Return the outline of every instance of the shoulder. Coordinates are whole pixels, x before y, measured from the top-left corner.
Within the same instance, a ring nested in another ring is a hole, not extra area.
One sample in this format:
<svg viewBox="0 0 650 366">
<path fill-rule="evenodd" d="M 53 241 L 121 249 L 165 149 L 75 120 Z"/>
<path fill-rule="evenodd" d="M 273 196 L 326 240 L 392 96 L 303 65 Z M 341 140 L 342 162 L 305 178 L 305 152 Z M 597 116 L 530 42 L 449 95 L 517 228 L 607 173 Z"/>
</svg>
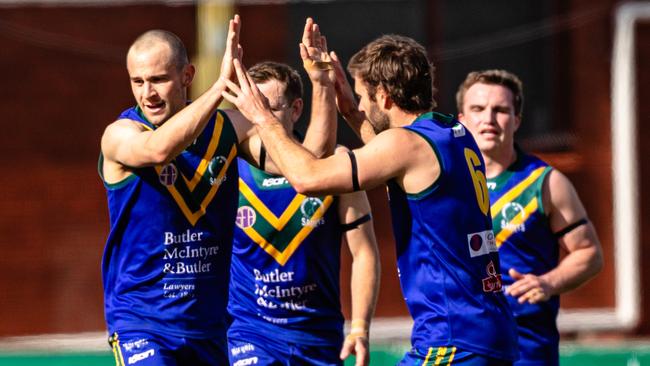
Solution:
<svg viewBox="0 0 650 366">
<path fill-rule="evenodd" d="M 106 139 L 110 139 L 123 137 L 138 133 L 144 132 L 150 129 L 143 124 L 133 120 L 129 119 L 122 118 L 115 121 L 109 124 L 105 129 L 103 135 L 102 140 Z"/>
<path fill-rule="evenodd" d="M 543 185 L 543 200 L 549 214 L 568 209 L 582 209 L 582 205 L 578 195 L 572 183 L 566 175 L 556 169 L 551 169 L 548 173 Z"/>
</svg>

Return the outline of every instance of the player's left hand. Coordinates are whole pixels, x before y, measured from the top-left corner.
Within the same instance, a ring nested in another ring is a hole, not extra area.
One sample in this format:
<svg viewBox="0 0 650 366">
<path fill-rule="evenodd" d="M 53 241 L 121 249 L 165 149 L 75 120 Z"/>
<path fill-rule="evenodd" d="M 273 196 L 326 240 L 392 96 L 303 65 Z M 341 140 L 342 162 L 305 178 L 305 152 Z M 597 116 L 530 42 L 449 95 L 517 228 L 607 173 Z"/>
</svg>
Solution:
<svg viewBox="0 0 650 366">
<path fill-rule="evenodd" d="M 355 336 L 351 334 L 347 336 L 342 347 L 340 355 L 340 359 L 344 360 L 352 354 L 356 356 L 355 366 L 368 366 L 370 361 L 369 348 L 369 344 L 367 336 Z"/>
<path fill-rule="evenodd" d="M 303 65 L 312 83 L 316 83 L 333 85 L 335 81 L 335 76 L 331 58 L 328 52 L 326 37 L 321 34 L 318 24 L 314 23 L 313 18 L 307 18 L 303 32 L 302 41 L 299 46 L 300 48 L 300 54 L 303 61 Z"/>
<path fill-rule="evenodd" d="M 236 14 L 229 22 L 229 26 L 226 44 L 220 70 L 220 77 L 230 80 L 236 80 L 236 76 L 233 69 L 233 59 L 239 59 L 241 62 L 243 55 L 243 49 L 239 43 L 241 26 L 241 20 L 240 16 Z"/>
<path fill-rule="evenodd" d="M 522 304 L 526 302 L 533 304 L 549 300 L 552 295 L 552 291 L 551 287 L 542 277 L 531 274 L 524 274 L 520 273 L 513 268 L 511 268 L 508 273 L 513 278 L 515 282 L 507 288 L 506 293 L 518 299 L 518 302 Z"/>
</svg>

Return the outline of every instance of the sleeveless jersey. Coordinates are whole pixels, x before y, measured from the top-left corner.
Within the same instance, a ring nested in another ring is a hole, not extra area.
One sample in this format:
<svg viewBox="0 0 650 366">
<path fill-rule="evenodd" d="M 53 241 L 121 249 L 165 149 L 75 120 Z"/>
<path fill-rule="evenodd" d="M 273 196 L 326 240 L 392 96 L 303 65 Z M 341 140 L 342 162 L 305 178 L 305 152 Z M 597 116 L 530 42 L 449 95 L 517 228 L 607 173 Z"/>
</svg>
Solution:
<svg viewBox="0 0 650 366">
<path fill-rule="evenodd" d="M 513 268 L 522 273 L 544 274 L 557 266 L 559 259 L 559 244 L 551 230 L 543 205 L 542 194 L 544 180 L 552 168 L 535 156 L 525 154 L 517 148 L 517 160 L 506 171 L 487 181 L 491 202 L 491 210 L 496 240 L 503 270 L 504 285 L 508 286 L 514 282 L 508 274 L 508 269 Z M 535 304 L 520 304 L 515 297 L 507 296 L 509 302 L 516 318 L 526 317 L 526 323 L 536 324 L 533 336 L 540 344 L 551 343 L 547 351 L 557 353 L 559 338 L 556 322 L 559 306 L 559 296 L 554 296 L 548 301 Z M 521 346 L 525 346 L 527 340 L 519 338 Z"/>
<path fill-rule="evenodd" d="M 308 197 L 297 193 L 284 177 L 269 174 L 252 166 L 242 159 L 238 159 L 240 174 L 239 187 L 240 191 L 232 258 L 229 309 L 234 321 L 229 332 L 263 332 L 267 334 L 282 334 L 282 339 L 304 344 L 324 344 L 342 341 L 343 318 L 340 308 L 339 273 L 340 267 L 340 251 L 342 234 L 337 208 L 337 200 L 334 196 Z"/>
<path fill-rule="evenodd" d="M 106 184 L 110 222 L 110 229 L 103 257 L 103 281 L 105 296 L 105 314 L 109 332 L 132 330 L 160 332 L 185 337 L 225 337 L 227 296 L 232 237 L 236 212 L 237 182 L 237 166 L 234 162 L 237 152 L 237 138 L 233 127 L 224 113 L 219 111 L 207 124 L 204 130 L 195 141 L 169 164 L 135 169 L 130 176 L 115 184 Z M 134 107 L 123 112 L 118 118 L 134 120 L 154 130 L 139 108 Z M 102 161 L 100 157 L 100 175 Z"/>
<path fill-rule="evenodd" d="M 440 176 L 432 186 L 417 194 L 406 194 L 394 180 L 389 181 L 389 194 L 396 245 L 400 280 L 407 306 L 415 322 L 411 339 L 413 347 L 419 349 L 453 345 L 460 349 L 495 358 L 510 360 L 517 358 L 517 338 L 514 320 L 502 291 L 499 261 L 489 214 L 489 197 L 485 186 L 484 163 L 476 143 L 463 125 L 448 116 L 436 113 L 426 113 L 404 128 L 419 135 L 429 143 L 436 154 L 441 169 Z"/>
</svg>

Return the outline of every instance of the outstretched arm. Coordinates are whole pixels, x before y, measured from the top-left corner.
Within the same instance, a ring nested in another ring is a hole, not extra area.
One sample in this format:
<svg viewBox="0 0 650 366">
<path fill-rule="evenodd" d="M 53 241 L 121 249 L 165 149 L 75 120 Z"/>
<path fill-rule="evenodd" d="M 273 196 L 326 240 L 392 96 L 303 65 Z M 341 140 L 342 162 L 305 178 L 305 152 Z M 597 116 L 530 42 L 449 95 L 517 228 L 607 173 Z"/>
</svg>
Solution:
<svg viewBox="0 0 650 366">
<path fill-rule="evenodd" d="M 111 164 L 115 167 L 122 167 L 122 170 L 165 163 L 171 160 L 183 151 L 201 132 L 209 119 L 215 112 L 222 99 L 222 93 L 225 89 L 225 84 L 221 78 L 196 100 L 174 115 L 161 126 L 154 131 L 145 128 L 137 122 L 125 119 L 116 121 L 107 127 L 102 138 L 101 146 L 106 165 L 110 169 Z M 229 47 L 238 44 L 240 23 L 238 14 L 230 21 L 227 42 Z M 225 78 L 229 78 L 230 74 L 221 74 Z M 225 71 L 232 73 L 232 66 Z M 120 174 L 107 174 L 114 177 Z M 228 60 L 231 65 L 232 60 Z"/>
<path fill-rule="evenodd" d="M 558 295 L 576 288 L 583 284 L 593 277 L 602 269 L 603 261 L 601 247 L 595 230 L 592 224 L 587 221 L 559 237 L 559 243 L 568 253 L 557 267 L 546 273 L 539 276 L 532 274 L 522 274 L 511 268 L 509 273 L 516 280 L 508 289 L 509 294 L 518 298 L 519 303 L 535 303 L 548 300 L 551 296 Z M 586 212 L 573 186 L 566 176 L 556 170 L 552 170 L 544 184 L 543 199 L 549 213 L 550 228 L 555 233 L 559 232 L 573 224 L 587 218 Z"/>
<path fill-rule="evenodd" d="M 370 213 L 370 206 L 365 192 L 361 191 L 340 196 L 339 207 L 339 215 L 346 231 L 344 236 L 352 254 L 351 297 L 352 302 L 351 321 L 351 329 L 343 344 L 340 355 L 341 359 L 345 359 L 351 354 L 357 355 L 355 366 L 367 366 L 369 362 L 369 327 L 375 308 L 379 289 L 380 273 L 380 266 L 378 250 Z"/>
<path fill-rule="evenodd" d="M 352 160 L 348 154 L 336 154 L 324 159 L 317 159 L 308 151 L 291 139 L 281 124 L 271 112 L 267 101 L 254 84 L 238 60 L 233 60 L 240 85 L 227 81 L 229 92 L 224 92 L 224 97 L 236 106 L 252 122 L 256 125 L 260 136 L 271 157 L 283 174 L 297 191 L 304 194 L 335 193 L 353 192 Z M 367 145 L 360 149 L 354 151 L 358 169 L 357 176 L 360 189 L 368 189 L 383 183 L 393 177 L 404 174 L 409 165 L 421 163 L 414 156 L 419 154 L 414 151 L 413 138 L 414 134 L 402 129 L 393 129 L 380 134 Z M 435 160 L 428 159 L 429 165 L 435 164 Z M 423 139 L 419 138 L 422 146 L 426 145 Z"/>
<path fill-rule="evenodd" d="M 331 59 L 327 51 L 327 44 L 326 39 L 320 32 L 320 28 L 311 18 L 307 18 L 300 47 L 300 53 L 305 71 L 308 75 L 312 85 L 312 93 L 311 116 L 303 145 L 318 157 L 322 157 L 332 154 L 336 143 L 337 125 L 337 120 L 334 83 L 335 77 Z"/>
</svg>

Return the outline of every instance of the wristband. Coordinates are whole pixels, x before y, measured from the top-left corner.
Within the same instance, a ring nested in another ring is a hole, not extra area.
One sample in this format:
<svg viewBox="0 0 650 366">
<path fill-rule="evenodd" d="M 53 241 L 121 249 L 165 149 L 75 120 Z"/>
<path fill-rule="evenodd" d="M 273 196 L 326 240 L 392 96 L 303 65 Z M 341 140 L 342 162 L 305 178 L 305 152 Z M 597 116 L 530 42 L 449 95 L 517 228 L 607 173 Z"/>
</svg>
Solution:
<svg viewBox="0 0 650 366">
<path fill-rule="evenodd" d="M 303 65 L 305 69 L 310 70 L 316 69 L 317 70 L 333 70 L 333 66 L 331 61 L 323 61 L 307 60 L 303 60 Z"/>
</svg>

